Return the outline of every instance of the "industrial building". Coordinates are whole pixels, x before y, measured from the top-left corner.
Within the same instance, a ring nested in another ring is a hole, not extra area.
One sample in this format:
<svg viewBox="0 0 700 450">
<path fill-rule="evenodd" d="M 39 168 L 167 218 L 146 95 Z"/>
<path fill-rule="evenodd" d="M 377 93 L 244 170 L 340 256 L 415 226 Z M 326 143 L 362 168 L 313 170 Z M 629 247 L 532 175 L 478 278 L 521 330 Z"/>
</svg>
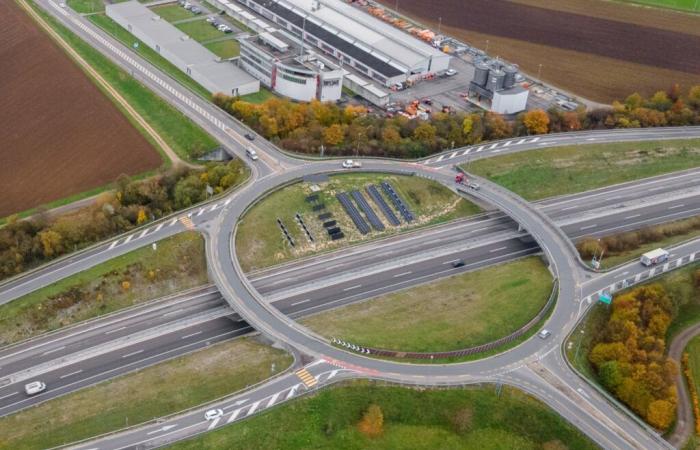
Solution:
<svg viewBox="0 0 700 450">
<path fill-rule="evenodd" d="M 500 114 L 514 114 L 525 110 L 527 102 L 529 91 L 515 82 L 518 71 L 517 67 L 493 59 L 490 63 L 482 62 L 476 64 L 474 77 L 469 86 L 469 97 L 476 97 L 478 104 L 485 100 L 490 101 L 490 110 Z"/>
<path fill-rule="evenodd" d="M 340 0 L 296 0 L 292 2 L 284 0 L 236 0 L 241 4 L 301 40 L 303 35 L 304 45 L 312 46 L 331 58 L 341 67 L 350 66 L 358 73 L 377 81 L 383 86 L 390 87 L 413 77 L 441 73 L 449 68 L 450 56 L 431 46 L 363 12 Z"/>
<path fill-rule="evenodd" d="M 327 59 L 302 46 L 298 45 L 284 33 L 276 30 L 266 32 L 240 40 L 240 55 L 239 66 L 245 70 L 271 89 L 282 95 L 298 101 L 310 101 L 314 99 L 322 101 L 337 101 L 341 97 L 344 71 Z"/>
<path fill-rule="evenodd" d="M 229 95 L 243 95 L 258 92 L 260 87 L 260 82 L 255 78 L 239 68 L 231 61 L 222 61 L 213 53 L 200 44 L 192 40 L 184 33 L 154 13 L 148 8 L 137 1 L 133 0 L 124 3 L 110 4 L 106 5 L 106 14 L 113 20 L 192 78 L 206 89 L 213 93 L 220 92 Z"/>
</svg>

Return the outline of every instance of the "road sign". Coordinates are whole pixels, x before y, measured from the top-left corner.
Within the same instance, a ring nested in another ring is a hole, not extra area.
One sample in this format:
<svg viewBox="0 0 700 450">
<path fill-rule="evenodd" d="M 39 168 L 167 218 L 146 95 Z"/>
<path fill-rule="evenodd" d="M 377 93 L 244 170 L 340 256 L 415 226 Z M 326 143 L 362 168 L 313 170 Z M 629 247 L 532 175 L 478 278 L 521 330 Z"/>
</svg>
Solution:
<svg viewBox="0 0 700 450">
<path fill-rule="evenodd" d="M 608 293 L 603 293 L 599 295 L 599 300 L 603 303 L 609 305 L 611 304 L 612 300 L 612 296 Z"/>
</svg>

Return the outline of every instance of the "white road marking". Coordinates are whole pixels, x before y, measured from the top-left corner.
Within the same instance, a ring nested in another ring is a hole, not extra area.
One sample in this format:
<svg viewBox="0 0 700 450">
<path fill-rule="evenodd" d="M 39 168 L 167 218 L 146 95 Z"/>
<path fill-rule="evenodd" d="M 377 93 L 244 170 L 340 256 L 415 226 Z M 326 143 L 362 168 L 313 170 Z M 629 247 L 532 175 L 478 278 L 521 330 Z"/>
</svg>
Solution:
<svg viewBox="0 0 700 450">
<path fill-rule="evenodd" d="M 241 409 L 239 408 L 232 412 L 230 416 L 227 421 L 227 423 L 230 423 L 236 420 L 236 419 L 240 413 Z"/>
<path fill-rule="evenodd" d="M 356 289 L 362 287 L 362 286 L 360 283 L 359 285 L 351 286 L 353 287 L 344 288 L 343 291 L 347 291 Z"/>
<path fill-rule="evenodd" d="M 226 206 L 233 200 L 230 198 L 228 199 L 224 202 L 224 206 Z"/>
<path fill-rule="evenodd" d="M 215 419 L 214 419 L 208 427 L 207 430 L 212 430 L 217 425 L 221 418 L 220 417 Z"/>
<path fill-rule="evenodd" d="M 157 233 L 164 225 L 164 223 L 161 223 L 155 228 L 154 233 Z"/>
<path fill-rule="evenodd" d="M 242 322 L 246 319 L 243 318 L 240 318 L 236 321 L 238 322 Z"/>
<path fill-rule="evenodd" d="M 165 313 L 162 315 L 164 317 L 176 314 L 182 311 L 183 309 L 184 308 L 181 308 Z"/>
<path fill-rule="evenodd" d="M 247 412 L 246 416 L 249 416 L 253 414 L 256 410 L 260 403 L 260 401 L 253 403 Z"/>
<path fill-rule="evenodd" d="M 579 208 L 579 205 L 573 205 L 575 206 L 565 207 L 567 208 L 562 208 L 561 211 L 563 211 Z"/>
<path fill-rule="evenodd" d="M 505 246 L 503 247 L 501 247 L 494 249 L 489 250 L 490 253 L 493 253 L 504 250 L 508 247 Z"/>
<path fill-rule="evenodd" d="M 534 138 L 529 141 L 530 143 L 534 143 L 540 140 L 540 137 L 536 137 Z"/>
<path fill-rule="evenodd" d="M 61 350 L 65 349 L 65 346 L 61 346 L 54 349 L 50 350 L 49 350 L 43 353 L 42 356 L 44 356 Z"/>
<path fill-rule="evenodd" d="M 3 399 L 7 398 L 19 393 L 20 392 L 14 392 L 9 394 L 8 394 L 1 397 L 0 396 L 0 400 Z"/>
<path fill-rule="evenodd" d="M 489 150 L 491 150 L 497 147 L 498 145 L 498 143 L 496 143 L 492 144 L 489 148 Z"/>
<path fill-rule="evenodd" d="M 168 226 L 172 226 L 175 225 L 176 222 L 177 224 L 178 218 L 174 218 L 168 225 Z"/>
<path fill-rule="evenodd" d="M 133 235 L 129 235 L 124 242 L 124 244 L 128 243 L 132 239 L 134 235 L 132 234 Z"/>
<path fill-rule="evenodd" d="M 512 141 L 508 141 L 504 143 L 503 146 L 506 147 L 511 145 Z"/>
<path fill-rule="evenodd" d="M 206 208 L 201 208 L 198 212 L 196 216 L 197 216 L 197 217 L 202 215 L 204 213 L 205 209 Z"/>
<path fill-rule="evenodd" d="M 592 225 L 587 225 L 580 228 L 580 230 L 584 230 L 593 228 L 597 227 L 597 224 L 590 224 Z"/>
<path fill-rule="evenodd" d="M 127 326 L 122 326 L 122 327 L 112 330 L 110 330 L 103 333 L 106 335 L 107 335 L 123 330 L 127 328 Z"/>
<path fill-rule="evenodd" d="M 682 204 L 677 204 L 679 205 L 675 205 L 668 207 L 669 211 L 671 209 L 681 208 L 679 207 L 683 207 L 686 205 Z"/>
<path fill-rule="evenodd" d="M 630 219 L 634 218 L 639 217 L 642 215 L 640 214 L 636 214 L 629 216 L 625 217 L 625 219 Z"/>
<path fill-rule="evenodd" d="M 405 272 L 393 275 L 394 278 L 396 278 L 411 274 L 412 272 L 413 271 L 409 271 Z"/>
<path fill-rule="evenodd" d="M 456 151 L 454 152 L 450 155 L 448 159 L 452 159 L 452 158 L 456 157 L 458 152 Z"/>
<path fill-rule="evenodd" d="M 71 373 L 60 376 L 59 378 L 62 379 L 75 375 L 76 375 L 82 372 L 83 371 L 82 369 Z"/>
<path fill-rule="evenodd" d="M 218 206 L 218 203 L 216 203 L 211 207 L 210 211 L 214 211 Z"/>
<path fill-rule="evenodd" d="M 143 237 L 148 233 L 149 229 L 148 228 L 144 230 L 139 234 L 138 239 L 142 238 Z"/>
<path fill-rule="evenodd" d="M 482 151 L 483 149 L 484 151 L 485 146 L 481 145 L 483 146 L 481 146 L 474 152 L 478 152 L 477 153 Z"/>
<path fill-rule="evenodd" d="M 112 249 L 118 244 L 119 240 L 116 241 L 115 241 L 109 246 L 108 250 L 111 250 Z"/>
<path fill-rule="evenodd" d="M 198 335 L 202 333 L 202 331 L 199 331 L 192 333 L 181 337 L 181 339 L 186 339 L 190 337 L 192 337 Z"/>
<path fill-rule="evenodd" d="M 294 306 L 305 303 L 310 301 L 310 299 L 304 299 L 306 300 L 302 300 L 291 304 L 291 306 Z"/>
<path fill-rule="evenodd" d="M 286 397 L 285 396 L 285 400 L 289 400 L 290 398 L 294 396 L 295 393 L 298 388 L 299 384 L 295 385 L 289 390 L 289 391 Z"/>
<path fill-rule="evenodd" d="M 519 141 L 515 143 L 515 145 L 519 145 L 523 144 L 526 140 L 527 139 L 520 139 Z"/>
<path fill-rule="evenodd" d="M 271 406 L 275 403 L 281 392 L 278 392 L 271 397 L 266 406 L 266 408 L 272 407 Z"/>
<path fill-rule="evenodd" d="M 142 353 L 145 350 L 141 349 L 121 356 L 122 358 L 126 358 L 132 356 Z"/>
<path fill-rule="evenodd" d="M 656 187 L 648 189 L 648 191 L 654 191 L 661 190 L 667 187 L 665 186 L 658 186 L 660 187 Z"/>
<path fill-rule="evenodd" d="M 471 151 L 473 148 L 474 147 L 470 147 L 468 148 L 463 152 L 462 156 L 468 155 Z"/>
</svg>

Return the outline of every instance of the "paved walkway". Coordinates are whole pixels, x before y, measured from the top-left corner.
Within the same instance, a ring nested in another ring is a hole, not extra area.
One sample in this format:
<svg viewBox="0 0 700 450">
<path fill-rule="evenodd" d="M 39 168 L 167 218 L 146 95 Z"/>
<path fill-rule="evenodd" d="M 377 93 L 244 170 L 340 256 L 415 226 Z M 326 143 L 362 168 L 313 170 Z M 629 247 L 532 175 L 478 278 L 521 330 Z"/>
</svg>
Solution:
<svg viewBox="0 0 700 450">
<path fill-rule="evenodd" d="M 683 352 L 691 339 L 700 334 L 700 323 L 687 328 L 675 337 L 672 342 L 669 349 L 669 356 L 678 364 L 680 369 L 676 381 L 678 388 L 678 399 L 677 424 L 672 434 L 668 436 L 668 441 L 677 448 L 683 446 L 687 441 L 694 429 L 694 419 L 689 394 L 683 374 L 680 361 Z"/>
</svg>

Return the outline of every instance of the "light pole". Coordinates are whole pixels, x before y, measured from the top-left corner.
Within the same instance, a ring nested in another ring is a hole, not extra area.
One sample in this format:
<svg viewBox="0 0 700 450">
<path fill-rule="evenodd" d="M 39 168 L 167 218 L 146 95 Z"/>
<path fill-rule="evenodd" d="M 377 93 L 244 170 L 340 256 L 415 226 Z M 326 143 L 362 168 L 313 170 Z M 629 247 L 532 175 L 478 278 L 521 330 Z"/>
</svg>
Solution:
<svg viewBox="0 0 700 450">
<path fill-rule="evenodd" d="M 441 31 L 441 24 L 442 18 L 440 17 L 439 16 L 438 32 L 439 35 Z"/>
<path fill-rule="evenodd" d="M 485 52 L 488 53 L 489 44 L 489 40 L 487 38 L 486 43 Z"/>
<path fill-rule="evenodd" d="M 541 74 L 542 64 L 540 64 L 539 63 L 538 68 L 537 80 L 541 82 Z"/>
</svg>

